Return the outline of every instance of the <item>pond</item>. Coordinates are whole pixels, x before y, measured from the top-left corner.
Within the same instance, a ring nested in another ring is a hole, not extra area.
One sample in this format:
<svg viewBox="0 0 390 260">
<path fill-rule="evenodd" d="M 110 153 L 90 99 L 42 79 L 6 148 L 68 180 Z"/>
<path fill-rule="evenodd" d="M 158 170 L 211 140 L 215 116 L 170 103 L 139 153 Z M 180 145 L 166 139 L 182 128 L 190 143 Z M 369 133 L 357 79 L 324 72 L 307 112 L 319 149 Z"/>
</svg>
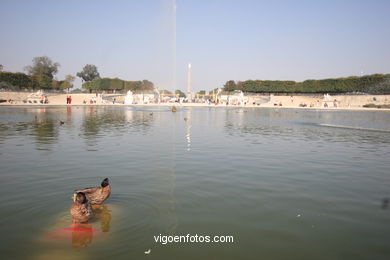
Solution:
<svg viewBox="0 0 390 260">
<path fill-rule="evenodd" d="M 385 259 L 390 255 L 390 237 L 390 113 L 385 111 L 354 111 L 247 108 L 178 108 L 175 114 L 167 107 L 82 106 L 62 107 L 27 106 L 23 107 L 0 107 L 0 205 L 1 209 L 0 224 L 3 234 L 0 239 L 1 259 L 139 259 L 143 257 L 161 259 Z M 73 229 L 69 208 L 72 203 L 71 197 L 75 189 L 99 185 L 106 176 L 112 184 L 112 196 L 99 208 L 90 223 L 77 230 Z M 201 243 L 187 241 L 164 243 L 154 241 L 157 236 L 187 236 L 230 237 L 234 241 Z"/>
</svg>

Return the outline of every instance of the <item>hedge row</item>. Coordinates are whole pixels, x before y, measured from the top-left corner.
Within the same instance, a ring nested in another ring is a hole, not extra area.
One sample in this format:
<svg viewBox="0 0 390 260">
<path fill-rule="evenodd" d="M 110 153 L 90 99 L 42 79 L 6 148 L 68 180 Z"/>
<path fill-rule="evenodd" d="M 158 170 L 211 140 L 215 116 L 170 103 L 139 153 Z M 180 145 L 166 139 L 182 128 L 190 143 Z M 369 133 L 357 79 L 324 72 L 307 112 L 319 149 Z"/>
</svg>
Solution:
<svg viewBox="0 0 390 260">
<path fill-rule="evenodd" d="M 241 90 L 245 92 L 264 93 L 346 93 L 357 92 L 377 94 L 390 94 L 390 74 L 376 74 L 359 77 L 354 77 L 318 80 L 307 80 L 302 82 L 288 81 L 255 80 L 249 80 L 240 82 L 228 81 L 224 86 L 224 91 Z"/>
<path fill-rule="evenodd" d="M 112 79 L 113 78 L 100 78 L 92 81 L 83 83 L 82 87 L 85 89 L 92 90 L 96 90 L 100 91 L 107 90 L 113 90 L 122 91 L 120 90 L 142 91 L 153 90 L 154 86 L 152 82 L 146 80 L 140 81 L 127 81 L 116 78 Z"/>
<path fill-rule="evenodd" d="M 10 72 L 0 72 L 0 88 L 19 89 L 46 89 L 59 90 L 63 89 L 68 85 L 64 85 L 64 81 L 53 80 L 47 77 L 36 75 L 28 75 L 23 73 L 17 72 L 16 73 Z"/>
<path fill-rule="evenodd" d="M 30 89 L 34 89 L 39 87 L 39 83 L 38 82 L 35 78 L 25 74 L 24 73 L 0 72 L 0 87 L 5 88 L 16 88 L 23 89 L 25 88 Z"/>
</svg>

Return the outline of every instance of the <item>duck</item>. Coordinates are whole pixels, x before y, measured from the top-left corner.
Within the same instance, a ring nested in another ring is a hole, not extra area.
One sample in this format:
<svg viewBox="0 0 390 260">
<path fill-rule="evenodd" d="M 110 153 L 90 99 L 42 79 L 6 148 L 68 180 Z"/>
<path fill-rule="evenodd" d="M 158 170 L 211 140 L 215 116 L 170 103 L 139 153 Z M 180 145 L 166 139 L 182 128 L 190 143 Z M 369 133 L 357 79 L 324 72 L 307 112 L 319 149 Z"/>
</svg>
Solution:
<svg viewBox="0 0 390 260">
<path fill-rule="evenodd" d="M 73 217 L 74 222 L 83 223 L 88 222 L 88 220 L 92 217 L 93 211 L 92 213 L 92 208 L 90 203 L 87 199 L 86 195 L 82 192 L 79 192 L 74 194 L 73 198 L 74 202 L 70 208 L 70 212 Z"/>
<path fill-rule="evenodd" d="M 85 193 L 86 196 L 92 205 L 101 204 L 109 197 L 111 193 L 111 189 L 108 178 L 105 178 L 102 182 L 100 186 L 101 187 L 96 187 L 86 188 L 81 190 L 77 190 L 75 191 L 76 193 L 80 192 Z"/>
</svg>

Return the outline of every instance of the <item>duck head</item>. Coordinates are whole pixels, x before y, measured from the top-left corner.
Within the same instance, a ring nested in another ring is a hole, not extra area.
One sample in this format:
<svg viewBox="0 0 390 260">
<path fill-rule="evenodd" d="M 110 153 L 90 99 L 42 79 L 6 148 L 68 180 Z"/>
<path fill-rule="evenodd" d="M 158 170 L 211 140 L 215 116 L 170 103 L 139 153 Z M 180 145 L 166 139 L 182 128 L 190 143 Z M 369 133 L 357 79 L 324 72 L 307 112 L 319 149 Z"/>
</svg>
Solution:
<svg viewBox="0 0 390 260">
<path fill-rule="evenodd" d="M 76 195 L 74 200 L 81 204 L 87 203 L 87 199 L 84 193 L 82 192 L 78 192 Z"/>
<path fill-rule="evenodd" d="M 103 188 L 109 185 L 109 181 L 108 178 L 106 178 L 102 181 L 101 186 Z"/>
</svg>

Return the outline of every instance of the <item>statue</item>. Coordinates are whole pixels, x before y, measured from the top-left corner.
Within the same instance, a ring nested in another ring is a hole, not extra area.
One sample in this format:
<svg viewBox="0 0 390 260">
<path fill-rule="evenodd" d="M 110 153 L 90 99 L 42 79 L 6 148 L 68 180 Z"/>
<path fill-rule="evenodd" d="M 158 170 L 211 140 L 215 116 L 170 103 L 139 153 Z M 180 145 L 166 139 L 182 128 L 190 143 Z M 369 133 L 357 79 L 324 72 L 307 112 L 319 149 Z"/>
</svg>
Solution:
<svg viewBox="0 0 390 260">
<path fill-rule="evenodd" d="M 129 90 L 126 95 L 125 98 L 125 99 L 124 103 L 127 104 L 133 104 L 133 94 L 131 90 Z"/>
</svg>

